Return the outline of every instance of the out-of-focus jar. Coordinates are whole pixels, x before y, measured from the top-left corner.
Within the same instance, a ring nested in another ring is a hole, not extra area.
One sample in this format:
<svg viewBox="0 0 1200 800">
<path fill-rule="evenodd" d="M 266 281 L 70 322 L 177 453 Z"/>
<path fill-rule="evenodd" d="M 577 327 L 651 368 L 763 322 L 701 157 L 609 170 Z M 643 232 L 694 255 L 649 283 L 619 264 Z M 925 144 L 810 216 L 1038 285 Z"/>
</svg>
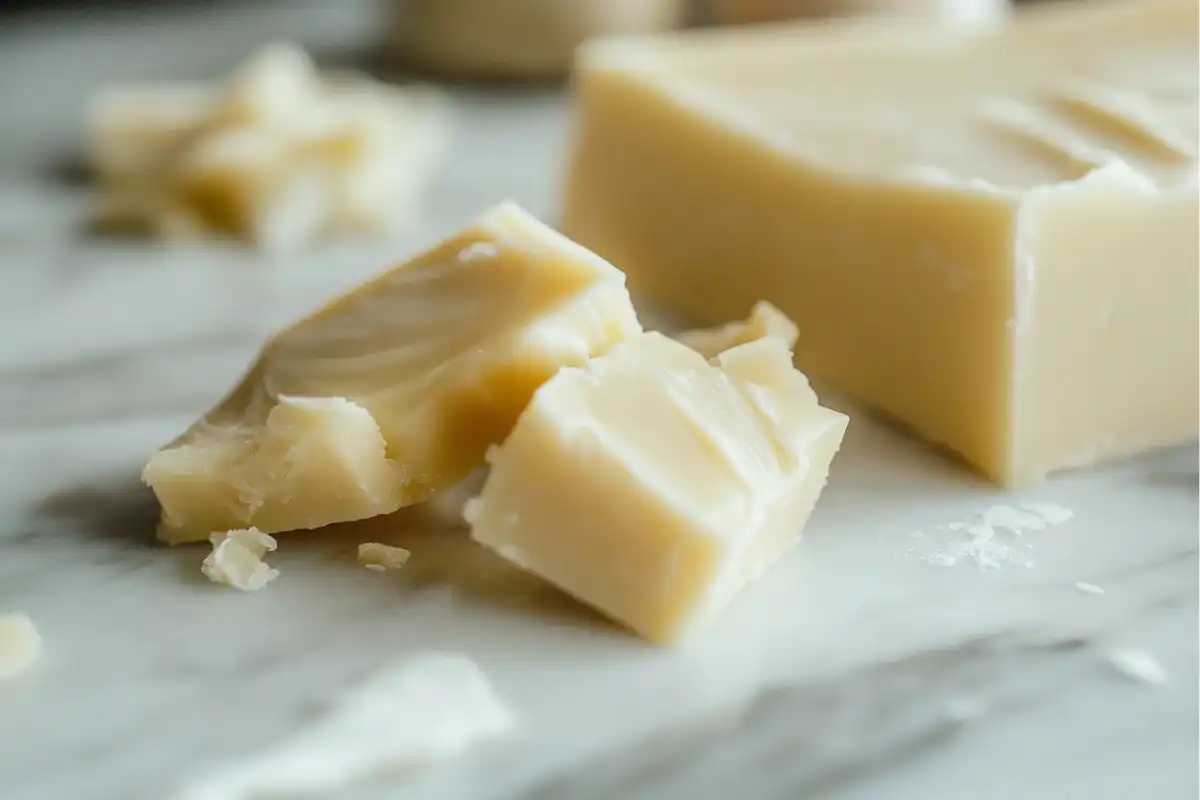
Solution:
<svg viewBox="0 0 1200 800">
<path fill-rule="evenodd" d="M 551 80 L 563 78 L 570 69 L 575 48 L 587 38 L 605 35 L 652 33 L 679 27 L 688 15 L 688 0 L 392 0 L 391 45 L 395 56 L 416 66 L 456 76 L 502 80 Z"/>
<path fill-rule="evenodd" d="M 855 16 L 908 16 L 929 18 L 956 24 L 972 25 L 994 23 L 1006 17 L 1009 9 L 1009 0 L 701 0 L 701 15 L 708 22 L 719 25 L 759 23 L 794 18 L 844 17 Z"/>
</svg>

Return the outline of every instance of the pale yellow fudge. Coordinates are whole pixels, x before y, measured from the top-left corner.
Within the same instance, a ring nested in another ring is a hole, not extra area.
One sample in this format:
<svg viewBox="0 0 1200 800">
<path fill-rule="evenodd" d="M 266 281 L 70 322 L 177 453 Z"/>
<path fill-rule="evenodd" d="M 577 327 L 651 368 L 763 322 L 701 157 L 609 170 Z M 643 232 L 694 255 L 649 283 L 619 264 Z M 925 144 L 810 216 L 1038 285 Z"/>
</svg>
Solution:
<svg viewBox="0 0 1200 800">
<path fill-rule="evenodd" d="M 747 319 L 712 328 L 684 331 L 677 337 L 679 341 L 707 358 L 711 358 L 728 349 L 772 335 L 782 339 L 790 350 L 794 347 L 798 334 L 796 324 L 771 304 L 764 301 L 756 303 Z"/>
<path fill-rule="evenodd" d="M 204 125 L 220 100 L 217 88 L 202 84 L 164 83 L 151 86 L 110 88 L 99 91 L 90 101 L 86 112 L 88 159 L 98 178 L 105 184 L 140 184 L 151 179 L 185 144 L 188 137 Z"/>
<path fill-rule="evenodd" d="M 516 206 L 505 203 L 435 247 L 386 272 L 277 334 L 267 344 L 240 384 L 197 423 L 151 458 L 142 477 L 154 490 L 163 508 L 160 537 L 169 542 L 204 540 L 214 531 L 253 527 L 268 533 L 367 518 L 430 498 L 482 464 L 487 447 L 504 439 L 536 388 L 563 366 L 579 365 L 641 329 L 619 270 L 538 222 Z"/>
<path fill-rule="evenodd" d="M 479 496 L 468 503 L 464 512 L 475 539 L 654 642 L 679 638 L 726 605 L 799 538 L 823 486 L 847 425 L 846 416 L 820 406 L 804 375 L 795 370 L 785 340 L 772 336 L 722 352 L 712 363 L 689 348 L 658 333 L 644 333 L 580 368 L 565 369 L 540 388 L 503 445 L 489 453 L 491 472 Z"/>
<path fill-rule="evenodd" d="M 563 231 L 625 269 L 632 290 L 708 325 L 736 317 L 760 297 L 776 305 L 799 325 L 799 366 L 952 451 L 1005 486 L 1033 483 L 1055 470 L 1092 464 L 1195 438 L 1198 410 L 1197 4 L 1192 0 L 1150 0 L 1028 11 L 1009 27 L 971 34 L 911 26 L 782 26 L 744 31 L 600 42 L 585 47 L 577 68 L 578 123 L 565 196 Z"/>
<path fill-rule="evenodd" d="M 406 549 L 375 542 L 366 542 L 359 545 L 357 551 L 359 563 L 368 569 L 375 571 L 383 571 L 399 569 L 405 565 L 411 556 L 411 552 Z"/>
<path fill-rule="evenodd" d="M 169 237 L 236 236 L 273 251 L 294 249 L 326 236 L 387 233 L 413 225 L 419 218 L 420 195 L 441 158 L 447 137 L 447 115 L 438 95 L 422 89 L 391 87 L 360 76 L 321 75 L 303 51 L 284 44 L 264 48 L 220 84 L 158 84 L 103 89 L 92 98 L 87 109 L 88 154 L 100 184 L 97 222 L 110 227 L 138 229 Z"/>
</svg>

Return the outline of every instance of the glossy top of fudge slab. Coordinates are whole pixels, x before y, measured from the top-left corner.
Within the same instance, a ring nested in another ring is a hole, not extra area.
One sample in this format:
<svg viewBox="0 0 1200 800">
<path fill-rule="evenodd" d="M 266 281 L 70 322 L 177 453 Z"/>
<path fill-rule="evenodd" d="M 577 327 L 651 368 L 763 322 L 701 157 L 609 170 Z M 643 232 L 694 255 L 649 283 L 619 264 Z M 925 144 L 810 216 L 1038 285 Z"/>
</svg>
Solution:
<svg viewBox="0 0 1200 800">
<path fill-rule="evenodd" d="M 732 32 L 702 32 L 651 38 L 600 41 L 586 48 L 580 60 L 584 71 L 629 71 L 667 90 L 676 102 L 701 109 L 804 161 L 838 172 L 1018 191 L 1078 179 L 1106 165 L 1120 162 L 1159 186 L 1195 181 L 1198 126 L 1197 4 L 1192 0 L 1148 0 L 1078 8 L 1056 8 L 1024 13 L 1014 24 L 976 33 L 906 23 L 793 24 Z"/>
</svg>

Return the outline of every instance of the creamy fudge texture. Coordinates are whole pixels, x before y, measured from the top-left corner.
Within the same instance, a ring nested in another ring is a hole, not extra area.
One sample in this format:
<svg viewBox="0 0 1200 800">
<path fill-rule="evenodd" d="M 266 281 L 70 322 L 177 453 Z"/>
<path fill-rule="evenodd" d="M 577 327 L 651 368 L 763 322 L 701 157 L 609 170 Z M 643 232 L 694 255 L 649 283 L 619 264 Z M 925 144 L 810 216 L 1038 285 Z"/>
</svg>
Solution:
<svg viewBox="0 0 1200 800">
<path fill-rule="evenodd" d="M 735 317 L 761 297 L 776 305 L 799 325 L 799 366 L 956 453 L 1004 486 L 1035 482 L 1054 470 L 1086 465 L 1194 438 L 1198 419 L 1197 3 L 1187 0 L 1150 1 L 1026 11 L 1011 25 L 975 34 L 902 26 L 780 26 L 758 30 L 597 42 L 582 51 L 576 81 L 579 120 L 565 193 L 564 232 L 624 268 L 633 290 L 708 324 Z"/>
<path fill-rule="evenodd" d="M 684 331 L 677 337 L 679 341 L 707 358 L 711 358 L 728 349 L 772 335 L 782 339 L 790 350 L 794 347 L 798 333 L 795 323 L 771 304 L 761 301 L 755 304 L 747 319 L 712 328 Z"/>
<path fill-rule="evenodd" d="M 724 606 L 798 540 L 823 486 L 847 425 L 846 416 L 821 407 L 804 376 L 794 369 L 786 341 L 773 335 L 723 352 L 712 362 L 682 344 L 653 332 L 620 344 L 582 367 L 562 370 L 538 390 L 505 443 L 488 454 L 492 470 L 479 496 L 468 503 L 464 512 L 475 539 L 655 642 L 678 639 Z"/>
<path fill-rule="evenodd" d="M 408 227 L 419 218 L 420 194 L 441 159 L 448 128 L 444 105 L 435 92 L 385 85 L 357 75 L 321 75 L 305 53 L 292 45 L 265 46 L 221 84 L 155 84 L 102 90 L 90 100 L 87 111 L 88 156 L 99 181 L 99 203 L 95 221 L 102 226 L 139 230 L 168 237 L 238 236 L 272 252 L 293 249 L 325 236 L 386 233 Z"/>
<path fill-rule="evenodd" d="M 536 388 L 561 367 L 580 364 L 641 330 L 619 270 L 541 224 L 516 206 L 505 203 L 436 247 L 386 272 L 272 337 L 237 388 L 186 432 L 155 455 L 142 473 L 163 506 L 159 536 L 170 542 L 204 540 L 214 531 L 254 527 L 266 534 L 377 516 L 428 498 L 482 464 L 487 447 L 504 439 Z"/>
</svg>

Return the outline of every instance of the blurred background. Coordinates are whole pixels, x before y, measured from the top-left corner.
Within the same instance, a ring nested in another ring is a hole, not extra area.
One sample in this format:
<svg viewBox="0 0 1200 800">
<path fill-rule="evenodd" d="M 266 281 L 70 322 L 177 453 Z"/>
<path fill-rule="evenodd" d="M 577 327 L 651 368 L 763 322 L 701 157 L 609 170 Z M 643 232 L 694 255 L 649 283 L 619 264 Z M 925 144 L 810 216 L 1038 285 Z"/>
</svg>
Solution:
<svg viewBox="0 0 1200 800">
<path fill-rule="evenodd" d="M 426 200 L 429 218 L 460 218 L 500 194 L 517 199 L 539 215 L 549 213 L 567 125 L 567 109 L 562 88 L 574 46 L 589 36 L 616 33 L 643 33 L 685 26 L 751 23 L 783 18 L 906 13 L 937 18 L 955 24 L 974 24 L 994 19 L 1009 9 L 1006 0 L 206 0 L 17 0 L 0 4 L 0 98 L 10 110 L 0 131 L 0 175 L 44 178 L 47 172 L 78 177 L 84 134 L 83 108 L 96 89 L 166 80 L 220 80 L 265 42 L 288 41 L 304 47 L 322 67 L 358 67 L 398 83 L 416 78 L 445 85 L 458 117 L 454 130 L 454 157 L 438 176 Z"/>
</svg>

